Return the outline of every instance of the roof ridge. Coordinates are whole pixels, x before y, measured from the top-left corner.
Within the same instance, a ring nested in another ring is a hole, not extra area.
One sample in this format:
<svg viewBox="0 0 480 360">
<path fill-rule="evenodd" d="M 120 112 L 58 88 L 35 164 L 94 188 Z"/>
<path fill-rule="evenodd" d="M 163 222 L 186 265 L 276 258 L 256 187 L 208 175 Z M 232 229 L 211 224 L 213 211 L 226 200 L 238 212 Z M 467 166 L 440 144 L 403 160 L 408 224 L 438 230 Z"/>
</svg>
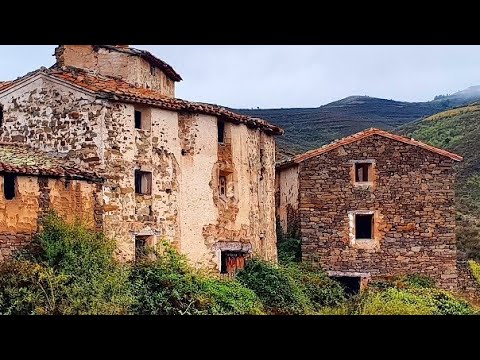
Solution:
<svg viewBox="0 0 480 360">
<path fill-rule="evenodd" d="M 446 150 L 435 147 L 414 139 L 387 132 L 387 131 L 372 127 L 342 138 L 334 140 L 333 142 L 326 144 L 320 147 L 295 156 L 288 160 L 282 162 L 278 164 L 278 167 L 287 167 L 294 164 L 297 164 L 315 156 L 328 152 L 344 145 L 347 145 L 373 135 L 377 135 L 385 137 L 427 150 L 449 158 L 455 161 L 462 161 L 464 158 L 459 155 L 450 152 Z"/>
</svg>

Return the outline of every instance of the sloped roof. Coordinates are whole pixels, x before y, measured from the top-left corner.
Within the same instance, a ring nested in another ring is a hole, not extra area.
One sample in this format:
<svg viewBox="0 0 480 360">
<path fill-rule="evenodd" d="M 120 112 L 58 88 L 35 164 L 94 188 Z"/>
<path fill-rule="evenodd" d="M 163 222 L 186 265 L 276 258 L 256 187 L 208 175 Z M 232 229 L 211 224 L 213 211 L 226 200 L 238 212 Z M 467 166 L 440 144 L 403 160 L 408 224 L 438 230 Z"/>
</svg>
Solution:
<svg viewBox="0 0 480 360">
<path fill-rule="evenodd" d="M 259 128 L 265 132 L 272 135 L 279 135 L 283 134 L 283 129 L 269 123 L 265 120 L 235 113 L 222 107 L 216 105 L 204 103 L 186 101 L 181 99 L 168 97 L 155 90 L 137 87 L 120 79 L 116 78 L 99 75 L 85 70 L 69 67 L 46 69 L 42 68 L 14 81 L 10 82 L 2 88 L 0 86 L 0 92 L 15 85 L 19 81 L 39 73 L 64 81 L 93 93 L 98 97 L 107 99 L 132 103 L 143 103 L 152 105 L 163 109 L 177 111 L 184 111 L 216 116 L 225 121 L 235 123 L 242 123 L 250 127 Z"/>
<path fill-rule="evenodd" d="M 172 80 L 177 82 L 182 80 L 181 76 L 168 64 L 147 51 L 128 47 L 122 47 L 111 45 L 94 45 L 94 48 L 103 48 L 108 50 L 113 51 L 124 53 L 134 56 L 138 56 L 142 58 L 152 65 L 153 65 L 159 68 Z"/>
<path fill-rule="evenodd" d="M 65 159 L 48 154 L 48 153 L 35 150 L 25 144 L 0 142 L 0 173 L 10 173 L 26 175 L 61 177 L 65 177 L 81 179 L 86 179 L 99 181 L 102 179 L 91 171 L 83 169 L 77 165 Z"/>
<path fill-rule="evenodd" d="M 449 158 L 455 161 L 462 161 L 463 157 L 453 153 L 435 147 L 413 139 L 414 138 L 408 138 L 397 135 L 375 128 L 371 128 L 343 138 L 321 147 L 296 156 L 277 165 L 278 168 L 282 168 L 301 163 L 302 162 L 313 157 L 320 155 L 340 147 L 363 139 L 374 135 L 378 135 L 414 146 L 416 146 Z"/>
</svg>

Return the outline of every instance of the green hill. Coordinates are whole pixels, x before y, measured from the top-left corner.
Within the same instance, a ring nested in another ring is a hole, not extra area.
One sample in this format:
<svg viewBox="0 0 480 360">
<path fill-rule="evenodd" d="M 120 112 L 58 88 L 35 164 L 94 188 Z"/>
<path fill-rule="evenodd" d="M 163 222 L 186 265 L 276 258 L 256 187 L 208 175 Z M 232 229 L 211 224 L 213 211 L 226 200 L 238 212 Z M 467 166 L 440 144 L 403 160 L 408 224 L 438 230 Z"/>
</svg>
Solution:
<svg viewBox="0 0 480 360">
<path fill-rule="evenodd" d="M 303 152 L 320 146 L 331 141 L 371 127 L 377 127 L 388 131 L 420 118 L 428 116 L 456 106 L 467 104 L 480 98 L 480 86 L 474 86 L 451 95 L 437 95 L 434 100 L 426 102 L 403 102 L 364 96 L 352 96 L 315 108 L 255 109 L 237 109 L 236 112 L 259 117 L 269 120 L 285 129 L 285 135 L 277 138 L 278 147 L 280 155 L 287 156 Z"/>
</svg>

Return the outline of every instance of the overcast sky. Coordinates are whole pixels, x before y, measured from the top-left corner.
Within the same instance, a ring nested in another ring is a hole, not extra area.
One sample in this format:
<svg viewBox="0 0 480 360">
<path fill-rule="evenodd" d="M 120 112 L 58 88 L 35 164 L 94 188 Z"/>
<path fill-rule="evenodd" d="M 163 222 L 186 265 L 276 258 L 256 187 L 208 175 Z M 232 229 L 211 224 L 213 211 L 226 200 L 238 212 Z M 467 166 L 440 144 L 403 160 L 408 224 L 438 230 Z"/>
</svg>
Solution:
<svg viewBox="0 0 480 360">
<path fill-rule="evenodd" d="M 480 85 L 480 46 L 363 46 L 359 45 L 325 46 L 224 46 L 216 45 L 200 46 L 132 45 L 137 48 L 148 50 L 174 67 L 184 80 L 177 85 L 176 96 L 187 100 L 207 102 L 238 108 L 316 107 L 352 95 L 366 95 L 383 98 L 407 101 L 427 101 L 439 94 L 452 93 L 473 85 Z M 55 45 L 10 46 L 0 45 L 0 80 L 13 79 L 42 66 L 50 67 L 54 62 L 53 54 Z"/>
</svg>

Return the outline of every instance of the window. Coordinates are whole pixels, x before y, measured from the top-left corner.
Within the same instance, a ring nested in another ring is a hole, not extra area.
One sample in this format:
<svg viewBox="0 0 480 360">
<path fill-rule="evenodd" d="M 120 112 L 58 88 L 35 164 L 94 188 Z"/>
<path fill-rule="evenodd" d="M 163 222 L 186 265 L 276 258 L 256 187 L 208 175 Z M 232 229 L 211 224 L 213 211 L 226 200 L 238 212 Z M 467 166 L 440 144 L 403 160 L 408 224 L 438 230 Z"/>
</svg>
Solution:
<svg viewBox="0 0 480 360">
<path fill-rule="evenodd" d="M 237 251 L 221 251 L 221 274 L 235 275 L 237 272 L 245 267 L 245 253 Z"/>
<path fill-rule="evenodd" d="M 138 129 L 142 129 L 142 112 L 137 110 L 136 109 L 134 114 L 135 120 L 135 128 Z"/>
<path fill-rule="evenodd" d="M 16 192 L 16 176 L 12 174 L 4 174 L 4 196 L 6 200 L 11 200 L 15 198 Z"/>
<path fill-rule="evenodd" d="M 138 194 L 145 195 L 149 195 L 151 194 L 152 174 L 151 172 L 139 171 L 141 170 L 136 170 L 135 173 L 135 193 Z"/>
<path fill-rule="evenodd" d="M 227 181 L 226 176 L 220 176 L 219 179 L 219 193 L 221 197 L 226 197 L 227 191 Z"/>
<path fill-rule="evenodd" d="M 153 77 L 156 73 L 156 68 L 155 66 L 150 64 L 150 72 Z"/>
<path fill-rule="evenodd" d="M 3 107 L 4 106 L 0 105 L 0 126 L 2 126 L 3 122 L 4 115 L 3 112 Z"/>
<path fill-rule="evenodd" d="M 218 136 L 218 143 L 219 143 L 223 144 L 225 141 L 225 124 L 223 121 L 219 121 L 217 122 Z"/>
<path fill-rule="evenodd" d="M 372 240 L 374 232 L 374 214 L 355 214 L 355 240 Z"/>
<path fill-rule="evenodd" d="M 362 162 L 359 162 L 355 163 L 355 182 L 372 182 L 372 163 Z"/>
</svg>

